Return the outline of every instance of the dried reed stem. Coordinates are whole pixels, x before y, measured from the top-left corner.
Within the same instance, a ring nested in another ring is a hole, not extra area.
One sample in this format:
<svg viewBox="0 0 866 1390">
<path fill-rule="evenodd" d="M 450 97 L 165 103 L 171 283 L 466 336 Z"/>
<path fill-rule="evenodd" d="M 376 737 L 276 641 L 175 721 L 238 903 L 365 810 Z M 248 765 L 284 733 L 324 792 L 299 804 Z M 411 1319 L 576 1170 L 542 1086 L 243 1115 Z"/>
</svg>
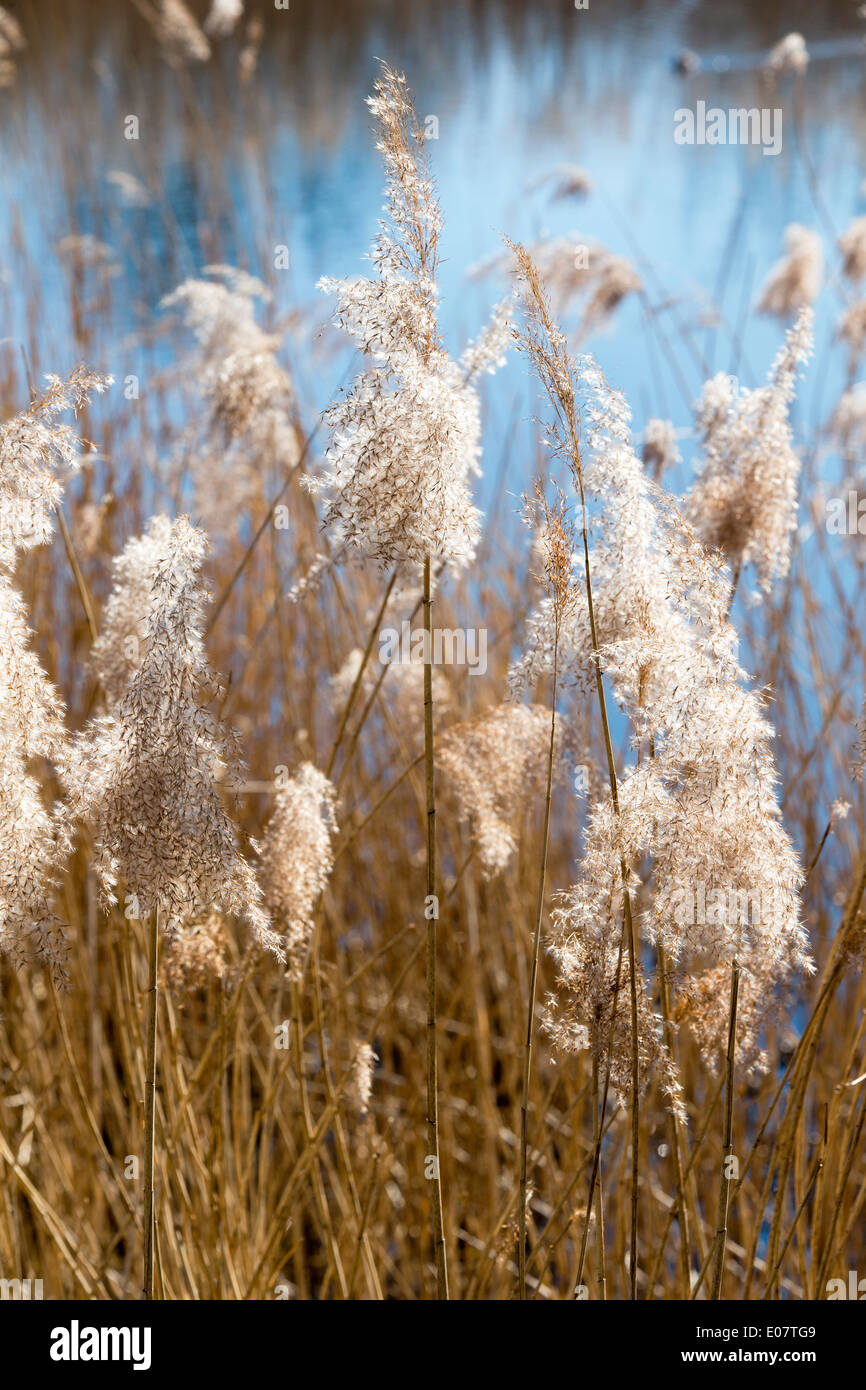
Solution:
<svg viewBox="0 0 866 1390">
<path fill-rule="evenodd" d="M 607 1294 L 603 1195 L 600 1162 L 595 1181 L 596 1257 L 597 1268 L 596 1281 L 601 1301 L 605 1301 Z M 600 1154 L 602 1131 L 602 1114 L 599 1104 L 599 1085 L 600 1069 L 597 1055 L 593 1055 L 592 1064 L 593 1139 L 596 1150 Z M 587 1211 L 586 1228 L 589 1223 L 589 1211 Z"/>
<path fill-rule="evenodd" d="M 637 1299 L 639 1155 L 640 1124 L 639 1099 L 639 1052 L 636 949 L 628 868 L 625 857 L 620 855 L 620 867 L 623 889 L 624 932 L 628 948 L 631 1016 L 632 1088 L 631 1106 L 632 1124 L 631 1229 L 629 1257 L 630 1294 L 632 1301 Z M 582 536 L 588 612 L 592 642 L 594 671 L 614 813 L 619 821 L 620 813 L 617 777 L 601 668 L 601 661 L 592 592 L 588 536 L 588 517 L 578 448 L 573 455 L 582 511 Z M 573 438 L 577 442 L 577 424 L 572 414 Z"/>
<path fill-rule="evenodd" d="M 676 1113 L 672 1109 L 669 1114 L 675 1182 L 677 1197 L 676 1211 L 680 1229 L 680 1253 L 683 1281 L 683 1298 L 689 1298 L 691 1286 L 690 1247 L 689 1219 L 686 1190 L 683 1175 L 682 1147 L 680 1121 Z M 671 1012 L 667 954 L 659 944 L 658 959 L 662 1015 L 668 1035 L 671 1030 Z"/>
<path fill-rule="evenodd" d="M 397 570 L 394 569 L 385 590 L 377 613 L 368 635 L 368 639 L 341 718 L 329 756 L 324 775 L 331 779 L 337 756 L 351 712 L 354 706 L 384 614 L 397 577 Z"/>
<path fill-rule="evenodd" d="M 156 1078 L 159 938 L 159 907 L 150 916 L 147 995 L 148 999 L 145 1098 L 144 1206 L 144 1266 L 143 1297 L 147 1302 L 154 1299 L 154 1240 L 155 1236 L 154 1181 L 155 1088 Z"/>
<path fill-rule="evenodd" d="M 740 968 L 735 959 L 732 965 L 726 1080 L 726 1106 L 723 1156 L 720 1171 L 720 1177 L 714 1271 L 711 1295 L 712 1300 L 720 1300 L 726 1250 L 728 1209 L 731 1178 L 730 1173 L 730 1161 L 733 1156 L 733 1096 L 737 1009 Z"/>
<path fill-rule="evenodd" d="M 557 649 L 555 646 L 547 774 L 541 860 L 536 901 L 535 922 L 523 1063 L 520 1141 L 518 1267 L 519 1271 L 519 1298 L 526 1300 L 527 1180 L 527 1138 L 533 1031 L 536 1000 L 541 930 L 547 867 L 555 742 L 557 683 Z"/>
<path fill-rule="evenodd" d="M 436 967 L 438 908 L 436 897 L 435 773 L 433 731 L 431 565 L 429 555 L 424 562 L 423 599 L 425 632 L 424 673 L 424 715 L 426 806 L 426 973 L 427 997 L 426 1054 L 428 1162 L 433 1168 L 428 1180 L 432 1183 L 432 1228 L 435 1251 L 438 1299 L 449 1299 L 439 1148 L 437 1058 L 437 976 Z"/>
</svg>

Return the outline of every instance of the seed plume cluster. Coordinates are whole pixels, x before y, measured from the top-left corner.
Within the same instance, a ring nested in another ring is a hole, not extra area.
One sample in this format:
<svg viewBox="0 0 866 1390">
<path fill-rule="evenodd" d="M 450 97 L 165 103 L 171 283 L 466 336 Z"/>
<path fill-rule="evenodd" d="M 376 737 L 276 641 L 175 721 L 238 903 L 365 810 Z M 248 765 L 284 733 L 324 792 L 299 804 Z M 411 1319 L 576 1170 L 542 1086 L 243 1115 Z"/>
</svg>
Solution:
<svg viewBox="0 0 866 1390">
<path fill-rule="evenodd" d="M 473 841 L 485 877 L 500 873 L 517 849 L 517 823 L 524 808 L 541 795 L 545 773 L 545 759 L 550 733 L 550 714 L 544 707 L 506 702 L 473 721 L 449 726 L 440 740 L 438 759 L 445 778 L 449 780 L 459 801 L 461 818 L 470 821 Z M 561 771 L 564 766 L 561 736 L 557 748 L 557 766 Z"/>
<path fill-rule="evenodd" d="M 159 912 L 169 932 L 215 905 L 245 920 L 261 943 L 281 955 L 281 947 L 262 907 L 262 895 L 250 865 L 240 853 L 236 831 L 223 806 L 220 784 L 238 772 L 235 741 L 206 704 L 220 690 L 205 658 L 202 637 L 204 596 L 200 575 L 206 549 L 205 536 L 181 516 L 173 523 L 162 554 L 155 554 L 150 572 L 151 605 L 142 625 L 144 634 L 142 659 L 110 713 L 97 719 L 84 736 L 75 795 L 77 813 L 94 825 L 95 867 L 107 897 L 112 900 L 121 882 L 139 917 Z"/>
<path fill-rule="evenodd" d="M 303 763 L 293 777 L 277 789 L 273 813 L 265 829 L 260 848 L 261 876 L 265 898 L 274 923 L 281 933 L 290 968 L 297 976 L 312 930 L 316 904 L 326 886 L 333 862 L 332 838 L 336 832 L 336 793 L 328 778 L 310 763 Z"/>
<path fill-rule="evenodd" d="M 480 474 L 480 414 L 472 378 L 502 360 L 505 338 L 500 307 L 489 329 L 456 361 L 442 348 L 437 320 L 436 276 L 441 218 L 420 129 L 403 76 L 385 69 L 368 104 L 377 122 L 386 175 L 386 215 L 370 255 L 376 277 L 322 281 L 321 287 L 337 297 L 335 320 L 372 362 L 326 414 L 331 433 L 330 468 L 316 483 L 327 499 L 325 521 L 338 543 L 387 565 L 443 560 L 460 569 L 471 561 L 478 541 L 480 516 L 471 499 L 471 481 Z"/>
</svg>

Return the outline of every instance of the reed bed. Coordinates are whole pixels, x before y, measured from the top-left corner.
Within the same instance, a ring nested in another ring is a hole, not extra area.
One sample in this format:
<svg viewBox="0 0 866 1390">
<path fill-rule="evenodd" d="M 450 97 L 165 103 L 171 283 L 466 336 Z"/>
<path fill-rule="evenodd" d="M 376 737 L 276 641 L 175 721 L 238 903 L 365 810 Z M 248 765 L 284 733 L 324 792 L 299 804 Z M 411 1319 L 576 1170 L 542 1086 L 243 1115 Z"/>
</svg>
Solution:
<svg viewBox="0 0 866 1390">
<path fill-rule="evenodd" d="M 91 331 L 107 304 L 68 281 L 84 369 L 46 384 L 32 344 L 5 350 L 0 435 L 3 780 L 0 927 L 0 1278 L 42 1279 L 46 1299 L 823 1299 L 864 1264 L 864 888 L 862 549 L 834 545 L 817 472 L 832 437 L 840 455 L 839 495 L 858 477 L 857 315 L 866 233 L 855 223 L 837 247 L 794 229 L 760 296 L 778 322 L 778 353 L 749 392 L 725 376 L 709 379 L 694 410 L 694 464 L 681 487 L 676 433 L 660 419 L 636 442 L 627 404 L 586 349 L 627 294 L 647 295 L 636 267 L 599 249 L 581 269 L 568 245 L 504 243 L 498 265 L 509 291 L 452 357 L 437 324 L 436 268 L 449 217 L 405 78 L 383 63 L 369 105 L 387 187 L 382 226 L 360 278 L 325 282 L 337 329 L 356 344 L 351 372 L 326 411 L 311 410 L 298 383 L 298 332 L 271 320 L 265 283 L 215 254 L 152 310 L 172 359 L 140 404 L 128 379 L 109 380 Z M 495 481 L 507 462 L 485 454 L 485 381 L 512 352 L 524 363 L 542 425 L 522 469 L 525 495 L 479 512 L 477 469 Z M 852 363 L 846 392 L 811 438 L 791 422 L 812 351 L 811 311 L 825 254 L 838 260 Z M 232 27 L 232 5 L 216 5 L 205 27 L 180 3 L 146 11 L 180 76 Z M 436 630 L 484 637 L 484 661 L 434 659 Z M 383 634 L 409 630 L 412 660 L 382 662 Z M 798 517 L 816 518 L 807 562 Z"/>
</svg>

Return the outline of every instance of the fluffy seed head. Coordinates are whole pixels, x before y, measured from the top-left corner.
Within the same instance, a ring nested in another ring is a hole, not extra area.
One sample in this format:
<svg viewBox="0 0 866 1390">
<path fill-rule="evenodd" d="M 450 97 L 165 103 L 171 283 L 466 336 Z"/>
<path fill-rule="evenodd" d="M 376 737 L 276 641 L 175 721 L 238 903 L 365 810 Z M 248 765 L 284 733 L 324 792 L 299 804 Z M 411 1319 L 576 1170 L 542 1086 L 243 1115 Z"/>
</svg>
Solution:
<svg viewBox="0 0 866 1390">
<path fill-rule="evenodd" d="M 768 55 L 765 64 L 765 70 L 769 75 L 780 77 L 787 73 L 803 74 L 808 66 L 809 56 L 803 35 L 795 31 L 783 37 L 772 49 Z"/>
<path fill-rule="evenodd" d="M 72 425 L 60 423 L 58 417 L 64 413 L 80 411 L 93 393 L 102 393 L 113 379 L 90 372 L 82 364 L 65 379 L 48 375 L 48 389 L 33 401 L 27 409 L 0 425 L 0 564 L 12 567 L 17 552 L 44 543 L 51 535 L 51 514 L 59 504 L 64 480 L 79 468 L 82 446 L 80 438 Z"/>
<path fill-rule="evenodd" d="M 470 721 L 449 727 L 440 738 L 437 750 L 437 762 L 458 800 L 460 818 L 471 822 L 472 842 L 485 877 L 492 877 L 502 871 L 517 848 L 518 823 L 523 809 L 545 790 L 551 725 L 551 712 L 538 705 L 505 703 Z M 555 771 L 561 775 L 564 765 L 562 733 L 555 736 Z"/>
<path fill-rule="evenodd" d="M 379 1059 L 369 1043 L 362 1042 L 358 1046 L 355 1054 L 349 1086 L 350 1098 L 358 1114 L 363 1115 L 368 1112 L 376 1064 Z"/>
<path fill-rule="evenodd" d="M 127 542 L 122 553 L 113 560 L 113 587 L 104 609 L 99 633 L 91 654 L 94 670 L 105 692 L 110 706 L 118 700 L 126 688 L 133 672 L 140 666 L 146 647 L 146 623 L 157 597 L 152 582 L 159 566 L 170 554 L 174 532 L 170 517 L 160 515 L 150 519 L 145 534 Z"/>
<path fill-rule="evenodd" d="M 817 233 L 799 224 L 790 224 L 785 232 L 786 254 L 771 270 L 762 288 L 758 306 L 760 312 L 786 318 L 814 302 L 820 291 L 823 274 L 823 245 Z"/>
<path fill-rule="evenodd" d="M 303 763 L 288 783 L 277 788 L 273 813 L 265 829 L 259 850 L 261 866 L 260 875 L 267 905 L 276 926 L 281 932 L 291 974 L 299 977 L 312 928 L 315 906 L 328 881 L 333 864 L 332 838 L 336 832 L 336 791 L 325 775 L 310 763 Z"/>
<path fill-rule="evenodd" d="M 336 322 L 368 356 L 371 365 L 325 415 L 331 431 L 328 472 L 314 484 L 327 495 L 326 523 L 338 545 L 389 566 L 402 562 L 421 564 L 427 557 L 460 568 L 472 560 L 479 532 L 479 515 L 471 500 L 470 482 L 480 471 L 480 423 L 478 398 L 469 378 L 480 369 L 492 369 L 501 356 L 507 335 L 501 311 L 490 330 L 460 363 L 450 358 L 441 345 L 437 320 L 436 275 L 441 218 L 427 162 L 423 139 L 404 78 L 385 67 L 368 104 L 377 121 L 386 174 L 386 214 L 371 253 L 376 277 L 321 281 L 322 288 L 337 295 Z"/>
<path fill-rule="evenodd" d="M 713 378 L 706 386 L 698 407 L 697 423 L 704 440 L 704 455 L 685 505 L 689 516 L 706 543 L 720 550 L 736 569 L 754 563 L 764 593 L 789 570 L 791 537 L 796 527 L 797 495 L 800 461 L 794 449 L 789 416 L 798 370 L 812 353 L 812 310 L 802 309 L 775 361 L 766 386 L 751 390 L 740 389 L 730 378 Z"/>
<path fill-rule="evenodd" d="M 207 985 L 210 980 L 221 980 L 226 977 L 228 966 L 226 955 L 226 929 L 222 917 L 216 912 L 209 914 L 200 922 L 179 926 L 169 940 L 162 962 L 163 982 L 180 995 L 187 994 Z"/>
<path fill-rule="evenodd" d="M 279 953 L 279 941 L 269 928 L 252 871 L 240 853 L 234 828 L 221 803 L 219 785 L 240 768 L 233 738 L 206 705 L 219 689 L 206 661 L 202 636 L 204 595 L 199 577 L 206 550 L 206 537 L 183 517 L 174 521 L 166 548 L 155 560 L 151 574 L 153 601 L 143 624 L 144 648 L 141 662 L 109 714 L 93 722 L 80 744 L 74 799 L 80 814 L 92 820 L 95 834 L 95 867 L 110 900 L 121 879 L 141 918 L 159 910 L 168 930 L 217 908 L 246 919 L 261 944 Z"/>
</svg>

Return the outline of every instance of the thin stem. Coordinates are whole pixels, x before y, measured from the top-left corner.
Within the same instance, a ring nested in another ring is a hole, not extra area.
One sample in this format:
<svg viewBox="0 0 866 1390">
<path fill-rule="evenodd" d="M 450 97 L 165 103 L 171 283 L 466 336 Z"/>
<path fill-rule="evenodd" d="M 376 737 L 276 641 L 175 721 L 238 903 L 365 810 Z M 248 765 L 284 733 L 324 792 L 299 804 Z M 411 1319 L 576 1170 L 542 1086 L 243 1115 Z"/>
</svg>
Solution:
<svg viewBox="0 0 866 1390">
<path fill-rule="evenodd" d="M 824 1150 L 823 1145 L 821 1150 L 817 1156 L 806 1188 L 787 1236 L 783 1244 L 778 1258 L 770 1274 L 766 1288 L 762 1297 L 762 1302 L 770 1299 L 773 1288 L 777 1278 L 800 1219 L 806 1207 L 820 1173 L 823 1169 L 824 1159 Z"/>
<path fill-rule="evenodd" d="M 595 1185 L 596 1253 L 597 1270 L 596 1279 L 601 1301 L 605 1301 L 607 1284 L 606 1275 L 604 1216 L 602 1185 L 602 1177 L 599 1164 Z M 592 1063 L 593 1138 L 596 1151 L 600 1153 L 602 1133 L 602 1115 L 599 1106 L 599 1063 L 597 1054 L 593 1054 Z"/>
<path fill-rule="evenodd" d="M 631 1009 L 632 1095 L 631 1114 L 632 1120 L 631 1225 L 629 1266 L 630 1296 L 633 1302 L 637 1297 L 639 1155 L 640 1120 L 639 1115 L 639 1058 L 636 945 L 630 893 L 629 872 L 625 857 L 620 854 L 620 871 L 623 888 L 624 927 L 628 947 Z M 588 535 L 588 519 L 579 450 L 576 448 L 574 472 L 578 483 L 582 512 L 582 536 L 588 612 L 591 632 L 596 687 L 602 726 L 613 808 L 617 823 L 620 819 L 618 785 L 601 668 L 601 660 L 596 625 L 591 580 Z M 576 422 L 572 430 L 572 437 L 577 446 Z"/>
<path fill-rule="evenodd" d="M 733 1096 L 737 1006 L 740 969 L 735 959 L 732 968 L 726 1083 L 726 1105 L 723 1158 L 720 1171 L 720 1177 L 715 1259 L 711 1296 L 712 1300 L 720 1300 L 725 1258 L 727 1235 L 727 1224 L 731 1175 L 731 1160 L 733 1156 Z"/>
<path fill-rule="evenodd" d="M 254 552 L 261 538 L 272 522 L 277 508 L 296 474 L 303 468 L 310 448 L 322 421 L 318 421 L 305 439 L 299 457 L 286 474 L 264 517 L 249 543 L 241 559 L 212 609 L 205 631 L 205 637 L 209 637 L 216 625 L 223 610 Z"/>
<path fill-rule="evenodd" d="M 618 1003 L 622 968 L 623 942 L 621 933 L 613 993 L 612 1020 L 609 1032 L 606 1058 L 605 1077 L 601 1100 L 598 1126 L 594 1126 L 594 1153 L 587 1200 L 583 1233 L 575 1283 L 578 1290 L 582 1287 L 583 1272 L 586 1255 L 590 1216 L 597 1184 L 601 1179 L 601 1151 L 604 1134 L 604 1117 L 606 1113 L 610 1082 L 612 1050 Z"/>
<path fill-rule="evenodd" d="M 688 1298 L 691 1286 L 690 1247 L 690 1238 L 686 1188 L 683 1177 L 682 1147 L 679 1118 L 672 1108 L 669 1115 L 671 1130 L 675 1182 L 677 1197 L 677 1214 L 680 1230 L 680 1254 L 683 1282 L 683 1297 Z M 658 955 L 662 1015 L 669 1046 L 671 1041 L 671 1007 L 667 957 L 663 947 L 659 944 Z"/>
<path fill-rule="evenodd" d="M 519 1298 L 526 1300 L 527 1178 L 527 1135 L 532 1056 L 533 1029 L 537 990 L 538 967 L 548 853 L 554 755 L 558 664 L 558 629 L 554 649 L 553 681 L 542 850 L 536 903 L 535 922 L 524 1053 L 520 1140 L 519 1209 L 519 1236 L 518 1255 L 519 1277 Z"/>
<path fill-rule="evenodd" d="M 96 641 L 98 634 L 98 630 L 91 598 L 80 566 L 74 544 L 60 506 L 58 505 L 56 515 L 64 547 L 75 582 L 77 590 L 85 616 L 92 643 Z"/>
<path fill-rule="evenodd" d="M 435 771 L 433 734 L 431 569 L 429 555 L 424 562 L 424 591 L 423 595 L 425 638 L 424 663 L 424 715 L 426 806 L 426 882 L 425 915 L 427 923 L 426 944 L 426 974 L 427 1016 L 426 1033 L 427 1149 L 428 1178 L 432 1185 L 432 1225 L 437 1277 L 437 1298 L 449 1299 L 446 1243 L 445 1242 L 439 1147 L 437 1061 L 437 973 L 436 966 L 438 907 L 436 895 Z"/>
<path fill-rule="evenodd" d="M 144 1266 L 143 1299 L 151 1302 L 154 1297 L 154 1248 L 155 1226 L 154 1201 L 154 1152 L 158 985 L 159 911 L 158 906 L 150 916 L 147 1037 L 145 1103 L 144 1198 Z"/>
<path fill-rule="evenodd" d="M 397 577 L 396 568 L 391 576 L 381 601 L 379 609 L 369 632 L 367 643 L 347 700 L 329 757 L 325 774 L 330 780 L 338 752 L 348 721 L 356 700 L 377 634 L 380 629 L 383 617 Z"/>
</svg>

